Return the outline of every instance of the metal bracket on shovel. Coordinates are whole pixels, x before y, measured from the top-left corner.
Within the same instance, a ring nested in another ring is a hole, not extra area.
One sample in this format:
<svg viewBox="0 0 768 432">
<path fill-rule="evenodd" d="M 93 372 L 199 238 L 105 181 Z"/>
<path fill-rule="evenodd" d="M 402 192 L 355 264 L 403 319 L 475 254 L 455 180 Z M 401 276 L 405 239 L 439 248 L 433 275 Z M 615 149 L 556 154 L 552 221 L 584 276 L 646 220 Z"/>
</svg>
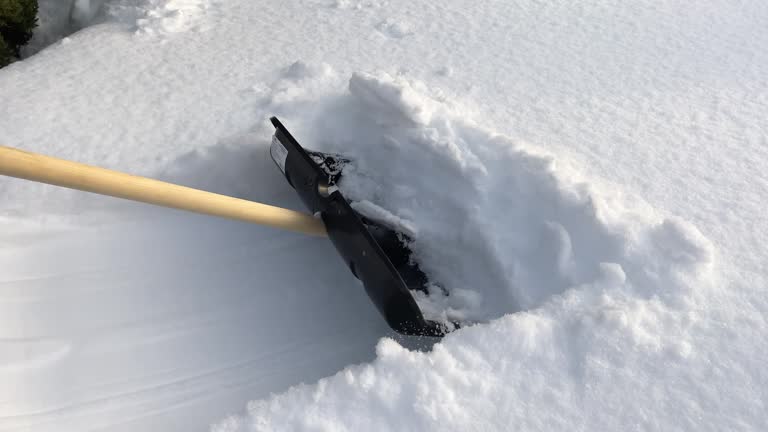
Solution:
<svg viewBox="0 0 768 432">
<path fill-rule="evenodd" d="M 425 279 L 422 273 L 405 259 L 397 248 L 404 248 L 396 241 L 386 241 L 384 246 L 390 251 L 391 259 L 376 239 L 387 238 L 386 230 L 362 220 L 335 186 L 336 176 L 322 169 L 313 158 L 331 158 L 321 153 L 311 153 L 303 149 L 277 118 L 273 117 L 271 121 L 276 129 L 270 150 L 272 158 L 310 211 L 321 215 L 331 241 L 351 271 L 363 284 L 368 295 L 391 328 L 402 334 L 441 337 L 450 330 L 436 321 L 426 320 L 409 290 L 409 285 L 418 285 L 411 288 L 420 289 Z M 403 280 L 404 275 L 409 276 L 410 284 Z M 397 263 L 403 274 L 399 272 L 393 261 Z"/>
</svg>

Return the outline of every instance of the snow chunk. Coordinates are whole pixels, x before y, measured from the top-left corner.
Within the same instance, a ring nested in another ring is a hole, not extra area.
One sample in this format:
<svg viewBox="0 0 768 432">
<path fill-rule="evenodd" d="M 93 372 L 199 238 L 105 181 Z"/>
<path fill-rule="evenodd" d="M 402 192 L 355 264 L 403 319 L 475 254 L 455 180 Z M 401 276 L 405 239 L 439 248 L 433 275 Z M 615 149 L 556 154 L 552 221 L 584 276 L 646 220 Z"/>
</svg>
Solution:
<svg viewBox="0 0 768 432">
<path fill-rule="evenodd" d="M 365 8 L 376 8 L 380 7 L 386 3 L 386 1 L 370 0 L 366 1 L 346 0 L 333 0 L 329 6 L 336 9 L 346 9 L 359 10 Z"/>
<path fill-rule="evenodd" d="M 453 68 L 447 65 L 445 65 L 436 69 L 435 73 L 440 76 L 447 77 L 448 77 L 452 76 L 454 72 Z"/>
<path fill-rule="evenodd" d="M 389 123 L 393 126 L 397 124 L 425 124 L 429 123 L 433 114 L 434 107 L 430 100 L 415 91 L 405 80 L 396 78 L 384 73 L 377 75 L 361 73 L 354 73 L 349 81 L 349 90 L 363 105 L 368 112 L 375 112 L 380 116 L 378 121 L 382 123 Z"/>
<path fill-rule="evenodd" d="M 204 18 L 211 6 L 211 2 L 207 0 L 117 0 L 106 5 L 108 15 L 119 21 L 135 26 L 137 34 L 157 36 L 167 34 L 177 33 L 201 28 L 204 22 Z"/>
<path fill-rule="evenodd" d="M 414 33 L 411 29 L 411 26 L 403 22 L 391 19 L 386 19 L 379 24 L 377 28 L 381 33 L 388 37 L 396 39 L 401 39 Z"/>
<path fill-rule="evenodd" d="M 391 229 L 402 233 L 412 238 L 416 237 L 418 230 L 411 222 L 403 219 L 367 200 L 356 202 L 352 202 L 351 207 L 362 215 Z"/>
<path fill-rule="evenodd" d="M 329 65 L 322 63 L 317 64 L 315 63 L 307 63 L 303 61 L 297 60 L 285 69 L 283 75 L 286 79 L 296 81 L 324 77 L 331 75 L 333 72 Z"/>
</svg>

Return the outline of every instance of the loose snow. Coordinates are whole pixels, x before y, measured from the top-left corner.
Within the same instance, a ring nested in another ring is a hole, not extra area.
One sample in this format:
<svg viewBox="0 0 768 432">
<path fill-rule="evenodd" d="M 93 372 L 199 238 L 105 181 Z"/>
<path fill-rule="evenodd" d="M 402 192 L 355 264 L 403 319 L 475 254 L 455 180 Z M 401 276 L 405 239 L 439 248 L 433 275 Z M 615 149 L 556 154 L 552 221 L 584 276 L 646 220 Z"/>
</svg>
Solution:
<svg viewBox="0 0 768 432">
<path fill-rule="evenodd" d="M 474 322 L 439 341 L 396 336 L 385 324 L 327 240 L 123 202 L 0 177 L 0 431 L 73 431 L 432 430 L 763 430 L 766 423 L 766 272 L 768 225 L 761 215 L 767 195 L 768 102 L 767 5 L 762 2 L 635 3 L 509 2 L 304 1 L 278 5 L 264 1 L 148 0 L 41 2 L 41 30 L 35 54 L 0 71 L 0 143 L 295 209 L 303 206 L 269 159 L 270 115 L 277 115 L 305 147 L 344 154 L 353 160 L 339 186 L 359 212 L 407 233 L 416 259 L 435 285 L 416 299 L 431 318 Z"/>
</svg>

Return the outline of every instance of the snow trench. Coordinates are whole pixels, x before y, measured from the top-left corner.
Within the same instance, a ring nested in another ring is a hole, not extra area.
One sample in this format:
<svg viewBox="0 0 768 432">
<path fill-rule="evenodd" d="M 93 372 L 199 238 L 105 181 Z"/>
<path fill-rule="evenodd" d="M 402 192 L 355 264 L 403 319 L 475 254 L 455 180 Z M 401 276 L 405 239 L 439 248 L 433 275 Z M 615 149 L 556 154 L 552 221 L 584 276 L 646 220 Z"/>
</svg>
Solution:
<svg viewBox="0 0 768 432">
<path fill-rule="evenodd" d="M 383 74 L 356 73 L 348 80 L 348 92 L 303 105 L 320 106 L 315 114 L 300 114 L 315 118 L 309 126 L 288 121 L 288 127 L 296 126 L 307 132 L 305 146 L 346 155 L 356 161 L 346 168 L 340 187 L 357 209 L 410 235 L 415 258 L 434 284 L 441 286 L 418 300 L 423 309 L 433 312 L 433 317 L 484 322 L 507 313 L 539 307 L 554 296 L 578 286 L 619 281 L 641 298 L 660 296 L 671 300 L 685 294 L 676 289 L 680 274 L 707 275 L 714 259 L 710 243 L 691 225 L 677 218 L 662 218 L 642 203 L 623 200 L 620 192 L 589 183 L 570 167 L 559 167 L 555 157 L 523 143 L 517 143 L 473 122 L 469 113 L 451 102 L 430 96 L 424 85 Z M 287 110 L 278 90 L 275 112 Z M 330 79 L 331 71 L 317 70 L 321 81 Z M 295 95 L 288 99 L 303 99 Z"/>
<path fill-rule="evenodd" d="M 451 334 L 429 352 L 412 351 L 385 337 L 379 344 L 374 363 L 350 367 L 313 385 L 296 387 L 283 394 L 250 403 L 247 415 L 231 417 L 214 426 L 216 432 L 263 430 L 472 430 L 483 424 L 485 430 L 507 430 L 517 420 L 537 417 L 523 416 L 516 400 L 561 400 L 551 394 L 586 392 L 585 403 L 600 406 L 610 394 L 589 395 L 589 390 L 569 388 L 588 374 L 596 381 L 610 377 L 610 370 L 633 356 L 685 358 L 692 349 L 686 333 L 695 320 L 696 291 L 715 281 L 715 254 L 711 244 L 693 225 L 676 217 L 663 217 L 645 204 L 600 181 L 590 181 L 546 151 L 505 137 L 482 125 L 454 98 L 414 81 L 381 73 L 354 73 L 342 93 L 344 80 L 328 67 L 298 63 L 289 67 L 264 95 L 261 109 L 279 114 L 305 147 L 344 154 L 355 161 L 346 171 L 339 188 L 368 215 L 380 215 L 384 223 L 401 227 L 411 235 L 415 258 L 433 283 L 442 287 L 416 299 L 432 319 L 460 319 L 482 323 L 483 331 L 470 327 Z M 561 417 L 541 419 L 543 426 L 554 427 L 582 418 L 564 407 Z M 600 352 L 606 358 L 591 364 L 593 352 Z M 640 415 L 630 409 L 624 416 Z"/>
</svg>

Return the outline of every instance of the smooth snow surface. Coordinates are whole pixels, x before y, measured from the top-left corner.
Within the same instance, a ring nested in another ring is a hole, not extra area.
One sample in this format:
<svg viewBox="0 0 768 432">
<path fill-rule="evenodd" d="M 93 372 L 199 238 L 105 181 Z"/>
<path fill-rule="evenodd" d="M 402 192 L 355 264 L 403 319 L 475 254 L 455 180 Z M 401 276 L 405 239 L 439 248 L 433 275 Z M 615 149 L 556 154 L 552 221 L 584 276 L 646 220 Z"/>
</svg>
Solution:
<svg viewBox="0 0 768 432">
<path fill-rule="evenodd" d="M 302 205 L 268 156 L 271 115 L 277 115 L 304 146 L 353 157 L 340 186 L 358 211 L 409 234 L 417 261 L 435 284 L 431 293 L 416 299 L 432 318 L 477 322 L 436 342 L 392 335 L 327 240 L 119 201 L 0 177 L 0 431 L 494 430 L 764 430 L 768 420 L 765 396 L 768 335 L 765 262 L 768 141 L 768 6 L 763 2 L 626 2 L 447 1 L 439 2 L 307 0 L 288 4 L 249 0 L 78 0 L 48 11 L 47 21 L 85 29 L 0 72 L 0 143 L 296 209 Z M 61 26 L 44 28 L 38 49 L 67 33 Z"/>
</svg>

